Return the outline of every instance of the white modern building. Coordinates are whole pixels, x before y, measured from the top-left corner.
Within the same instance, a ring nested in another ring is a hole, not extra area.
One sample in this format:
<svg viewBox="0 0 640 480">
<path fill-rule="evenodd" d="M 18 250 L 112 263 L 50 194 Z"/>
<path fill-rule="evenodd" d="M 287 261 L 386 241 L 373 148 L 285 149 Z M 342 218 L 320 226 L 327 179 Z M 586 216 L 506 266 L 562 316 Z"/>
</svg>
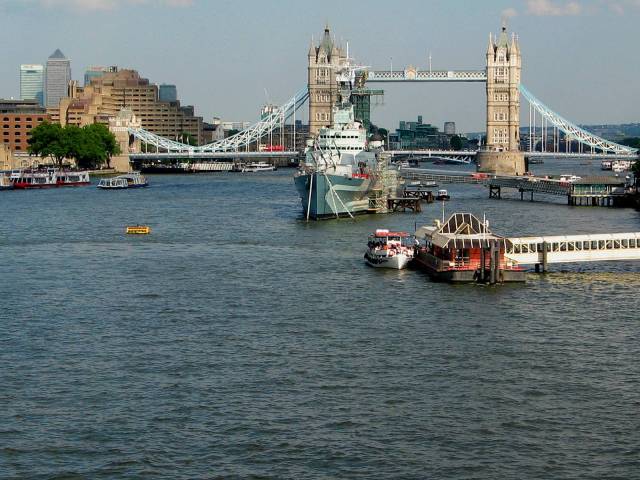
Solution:
<svg viewBox="0 0 640 480">
<path fill-rule="evenodd" d="M 23 100 L 37 100 L 40 106 L 44 106 L 44 66 L 39 64 L 22 64 L 20 67 L 20 98 Z"/>
</svg>

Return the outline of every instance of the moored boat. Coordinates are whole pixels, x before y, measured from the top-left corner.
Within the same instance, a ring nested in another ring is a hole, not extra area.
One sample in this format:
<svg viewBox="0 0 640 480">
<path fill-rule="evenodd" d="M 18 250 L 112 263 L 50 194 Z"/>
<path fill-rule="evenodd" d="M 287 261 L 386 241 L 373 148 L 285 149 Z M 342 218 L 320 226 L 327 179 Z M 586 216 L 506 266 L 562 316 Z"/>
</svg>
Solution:
<svg viewBox="0 0 640 480">
<path fill-rule="evenodd" d="M 294 178 L 295 184 L 300 196 L 304 215 L 308 219 L 318 219 L 354 216 L 359 214 L 387 212 L 387 198 L 390 193 L 396 194 L 399 184 L 397 167 L 390 167 L 389 155 L 383 152 L 383 139 L 378 136 L 368 138 L 367 131 L 362 122 L 355 119 L 354 107 L 351 101 L 352 88 L 356 83 L 355 73 L 358 68 L 345 64 L 337 74 L 339 86 L 339 99 L 332 109 L 333 123 L 327 127 L 320 128 L 316 137 L 307 143 L 305 159 Z"/>
<path fill-rule="evenodd" d="M 386 229 L 378 229 L 374 234 L 369 237 L 367 250 L 364 255 L 365 262 L 372 267 L 380 268 L 403 269 L 414 259 L 414 237 L 405 232 L 392 232 Z"/>
<path fill-rule="evenodd" d="M 88 171 L 65 170 L 60 170 L 56 168 L 46 168 L 48 169 L 30 170 L 15 170 L 11 172 L 10 180 L 15 189 L 48 188 L 67 186 L 81 186 L 90 184 L 90 177 Z"/>
<path fill-rule="evenodd" d="M 526 278 L 526 271 L 504 255 L 510 240 L 494 234 L 488 229 L 488 222 L 480 220 L 471 213 L 454 213 L 443 223 L 437 220 L 432 225 L 420 227 L 415 235 L 420 244 L 414 261 L 418 267 L 425 271 L 435 280 L 453 282 L 515 282 L 524 282 Z"/>
<path fill-rule="evenodd" d="M 450 200 L 450 195 L 449 195 L 447 190 L 445 189 L 439 189 L 435 198 L 439 201 L 446 201 Z"/>
<path fill-rule="evenodd" d="M 243 166 L 241 171 L 244 173 L 251 172 L 274 171 L 276 166 L 263 162 L 255 162 L 253 163 L 249 163 Z"/>
</svg>

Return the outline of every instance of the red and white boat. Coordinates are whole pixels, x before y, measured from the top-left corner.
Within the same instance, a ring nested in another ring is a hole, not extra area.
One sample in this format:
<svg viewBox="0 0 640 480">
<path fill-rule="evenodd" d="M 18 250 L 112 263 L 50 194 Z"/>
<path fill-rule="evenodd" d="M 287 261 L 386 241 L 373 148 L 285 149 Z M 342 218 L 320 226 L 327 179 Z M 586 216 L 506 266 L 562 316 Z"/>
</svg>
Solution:
<svg viewBox="0 0 640 480">
<path fill-rule="evenodd" d="M 414 259 L 414 237 L 405 232 L 392 232 L 386 229 L 378 229 L 374 234 L 369 237 L 368 248 L 364 255 L 365 262 L 372 267 L 381 268 L 403 269 Z"/>
<path fill-rule="evenodd" d="M 10 181 L 15 189 L 46 188 L 69 186 L 81 186 L 90 184 L 89 171 L 61 170 L 54 168 L 48 168 L 40 170 L 15 170 L 11 172 Z"/>
</svg>

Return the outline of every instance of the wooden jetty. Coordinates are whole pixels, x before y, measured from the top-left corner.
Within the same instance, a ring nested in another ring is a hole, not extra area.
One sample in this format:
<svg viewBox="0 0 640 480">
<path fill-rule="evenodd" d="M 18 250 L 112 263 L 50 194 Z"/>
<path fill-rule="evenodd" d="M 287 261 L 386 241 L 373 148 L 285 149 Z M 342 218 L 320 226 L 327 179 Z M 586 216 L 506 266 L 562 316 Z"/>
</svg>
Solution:
<svg viewBox="0 0 640 480">
<path fill-rule="evenodd" d="M 387 197 L 387 207 L 388 211 L 392 212 L 396 212 L 401 211 L 405 212 L 407 209 L 416 213 L 421 212 L 421 199 L 414 197 Z"/>
</svg>

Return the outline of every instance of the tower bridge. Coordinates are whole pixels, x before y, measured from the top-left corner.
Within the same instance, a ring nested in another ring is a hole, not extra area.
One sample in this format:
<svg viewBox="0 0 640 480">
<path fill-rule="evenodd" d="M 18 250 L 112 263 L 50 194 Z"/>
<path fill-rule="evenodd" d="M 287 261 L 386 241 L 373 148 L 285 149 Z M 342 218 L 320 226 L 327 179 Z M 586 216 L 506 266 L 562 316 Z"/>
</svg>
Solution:
<svg viewBox="0 0 640 480">
<path fill-rule="evenodd" d="M 511 175 L 524 173 L 525 167 L 524 156 L 580 156 L 616 158 L 632 158 L 638 156 L 638 150 L 606 140 L 583 129 L 553 111 L 521 84 L 522 60 L 518 38 L 512 34 L 510 39 L 504 26 L 497 37 L 490 36 L 485 54 L 487 67 L 483 70 L 420 70 L 412 66 L 396 71 L 367 69 L 361 77 L 356 105 L 356 115 L 359 119 L 368 114 L 370 97 L 382 92 L 366 89 L 364 84 L 407 82 L 481 82 L 486 84 L 486 123 L 487 141 L 485 146 L 477 152 L 465 153 L 467 157 L 475 156 L 479 171 Z M 307 85 L 281 106 L 273 109 L 266 117 L 233 136 L 206 145 L 192 146 L 159 136 L 132 124 L 128 129 L 130 136 L 138 142 L 130 141 L 129 151 L 138 159 L 165 154 L 169 158 L 172 153 L 185 158 L 233 156 L 235 152 L 251 152 L 256 156 L 273 156 L 273 152 L 261 152 L 258 147 L 264 139 L 282 131 L 287 121 L 291 121 L 295 146 L 295 113 L 308 102 L 309 132 L 312 136 L 323 126 L 332 123 L 332 107 L 337 100 L 338 92 L 335 70 L 349 62 L 349 54 L 334 41 L 327 26 L 319 45 L 310 45 L 308 56 Z M 520 119 L 521 99 L 529 105 L 529 147 L 525 152 L 520 149 Z M 154 153 L 142 153 L 139 149 L 139 142 L 144 142 L 148 148 L 155 149 Z M 578 153 L 568 151 L 569 142 L 577 142 L 580 147 Z M 560 139 L 563 134 L 567 152 L 560 152 Z M 439 155 L 450 156 L 446 150 Z M 536 151 L 539 142 L 541 151 Z M 428 151 L 420 153 L 429 155 Z"/>
</svg>

